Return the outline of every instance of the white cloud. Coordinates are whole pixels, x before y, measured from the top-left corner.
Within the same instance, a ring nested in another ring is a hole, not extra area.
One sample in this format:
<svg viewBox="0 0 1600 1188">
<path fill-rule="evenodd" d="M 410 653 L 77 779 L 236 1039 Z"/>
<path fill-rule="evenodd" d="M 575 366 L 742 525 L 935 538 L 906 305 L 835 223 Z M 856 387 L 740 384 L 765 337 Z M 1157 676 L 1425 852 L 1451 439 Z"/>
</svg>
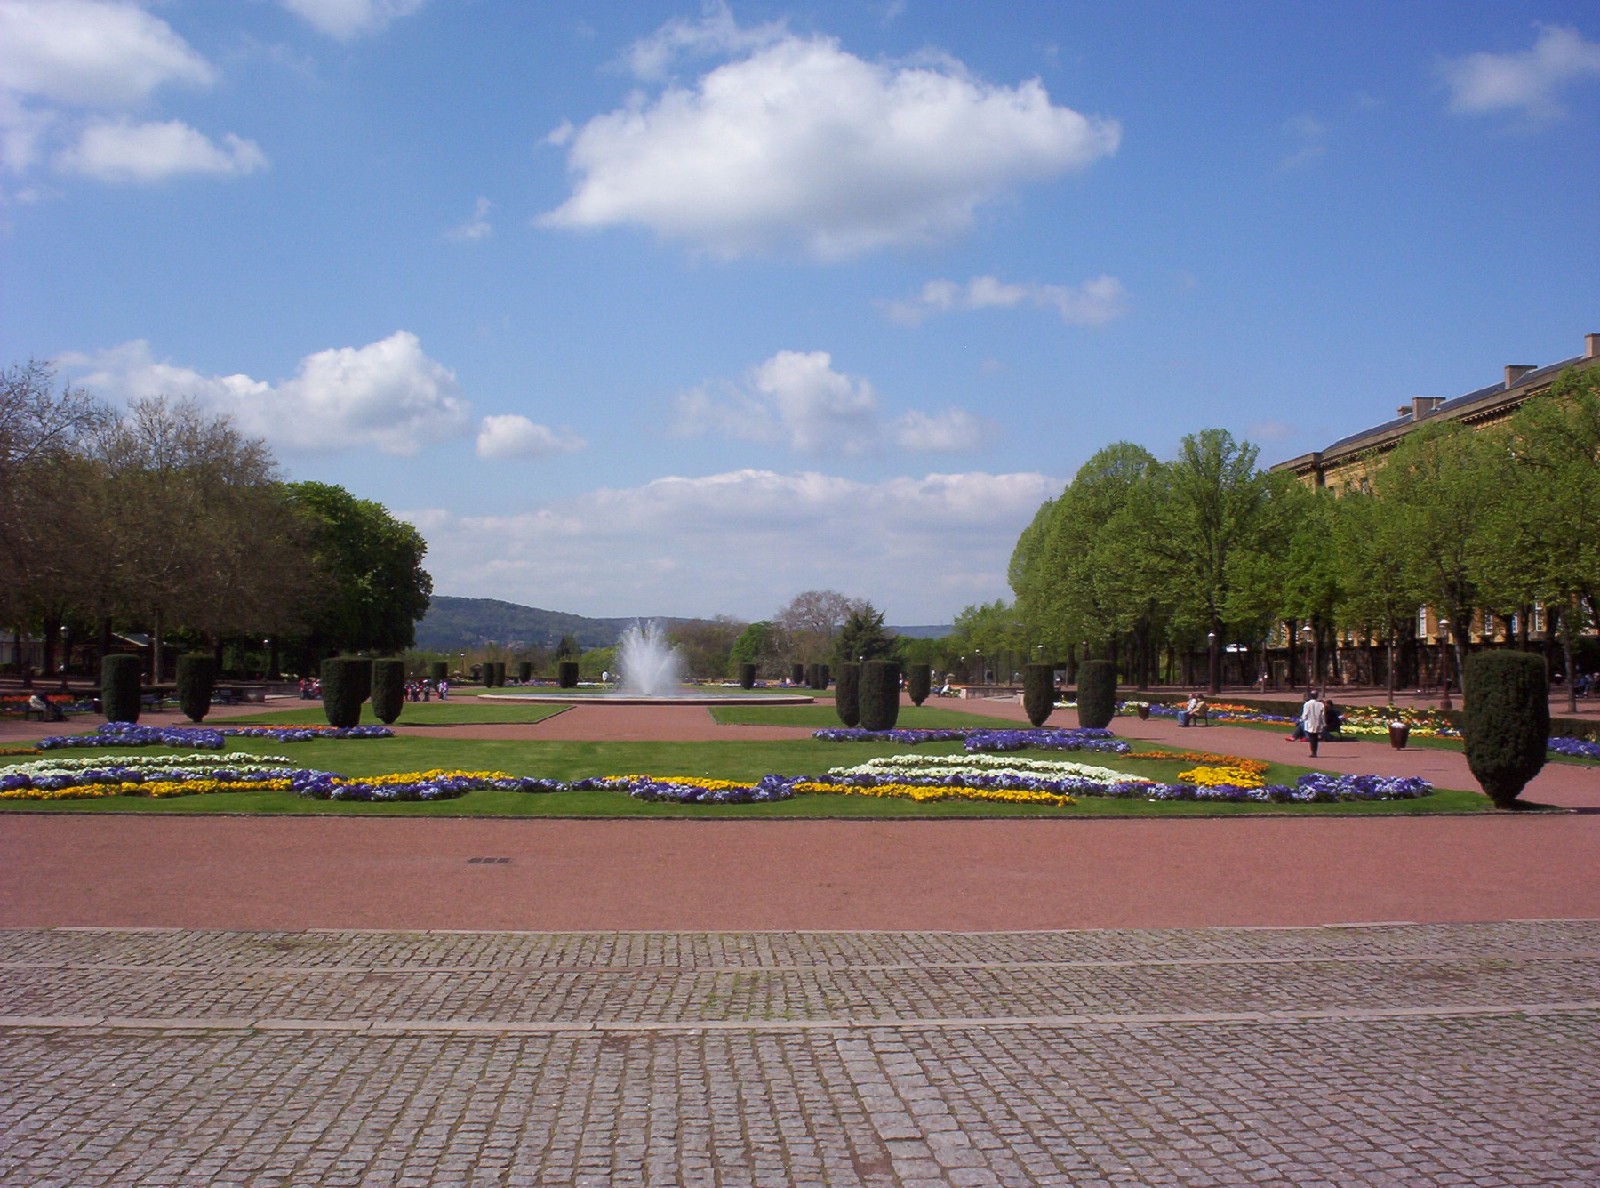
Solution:
<svg viewBox="0 0 1600 1188">
<path fill-rule="evenodd" d="M 753 28 L 739 28 L 727 4 L 721 0 L 707 0 L 697 21 L 677 17 L 649 36 L 633 43 L 623 55 L 629 70 L 641 79 L 657 81 L 668 76 L 681 56 L 729 56 L 757 49 L 786 37 L 785 24 L 782 20 Z"/>
<path fill-rule="evenodd" d="M 476 440 L 476 453 L 485 459 L 537 458 L 577 452 L 587 445 L 581 437 L 558 432 L 518 414 L 490 415 L 483 419 Z"/>
<path fill-rule="evenodd" d="M 879 399 L 870 381 L 834 370 L 829 352 L 779 351 L 753 369 L 743 382 L 695 389 L 678 397 L 673 431 L 682 437 L 713 433 L 814 454 L 859 454 L 878 447 L 886 437 L 903 449 L 948 451 L 973 448 L 987 433 L 987 427 L 957 408 L 935 416 L 919 412 L 908 413 L 885 429 Z"/>
<path fill-rule="evenodd" d="M 452 372 L 425 355 L 415 334 L 399 330 L 385 339 L 359 348 L 331 348 L 303 358 L 294 377 L 275 385 L 243 375 L 211 376 L 153 359 L 147 342 L 137 340 L 95 355 L 68 355 L 57 363 L 79 374 L 76 382 L 103 395 L 124 400 L 152 396 L 191 397 L 215 411 L 232 415 L 241 430 L 283 449 L 313 452 L 365 447 L 400 456 L 414 456 L 431 440 L 459 436 L 469 429 L 469 407 Z"/>
<path fill-rule="evenodd" d="M 103 0 L 0 0 L 0 88 L 60 104 L 93 107 L 122 107 L 143 101 L 158 87 L 170 82 L 205 87 L 215 80 L 215 70 L 166 24 L 135 4 Z"/>
<path fill-rule="evenodd" d="M 481 196 L 476 200 L 473 217 L 466 222 L 449 230 L 446 237 L 454 240 L 473 241 L 486 239 L 492 236 L 493 228 L 489 218 L 489 213 L 493 205 L 490 200 Z"/>
<path fill-rule="evenodd" d="M 1573 83 L 1600 78 L 1600 44 L 1587 41 L 1574 29 L 1540 25 L 1535 45 L 1528 51 L 1500 54 L 1477 52 L 1441 63 L 1439 69 L 1451 93 L 1450 110 L 1461 113 L 1477 114 L 1511 110 L 1539 119 L 1553 118 L 1565 114 L 1557 95 Z"/>
<path fill-rule="evenodd" d="M 283 6 L 321 32 L 338 40 L 345 41 L 380 31 L 395 19 L 409 15 L 421 8 L 425 0 L 280 0 Z"/>
<path fill-rule="evenodd" d="M 624 108 L 594 117 L 578 129 L 558 129 L 551 140 L 566 147 L 575 190 L 565 203 L 540 218 L 540 226 L 577 230 L 633 224 L 726 257 L 795 247 L 820 259 L 839 259 L 880 247 L 937 240 L 968 228 L 978 208 L 1027 181 L 1053 177 L 1116 151 L 1120 126 L 1054 105 L 1037 79 L 1012 87 L 990 86 L 947 59 L 908 67 L 869 63 L 842 50 L 834 40 L 773 34 L 764 45 L 703 75 L 692 89 L 671 85 L 653 100 L 638 95 Z"/>
<path fill-rule="evenodd" d="M 417 526 L 429 543 L 429 563 L 441 593 L 499 598 L 595 615 L 733 614 L 751 619 L 770 617 L 802 589 L 829 588 L 868 599 L 898 623 L 948 622 L 965 606 L 1007 596 L 1006 570 L 1015 540 L 1044 500 L 1058 496 L 1065 482 L 1039 474 L 934 474 L 863 483 L 811 472 L 740 471 L 701 477 L 666 477 L 636 487 L 601 489 L 507 516 L 466 517 L 439 510 L 396 513 Z"/>
<path fill-rule="evenodd" d="M 0 0 L 0 165 L 15 173 L 25 172 L 48 155 L 59 171 L 107 182 L 152 182 L 179 175 L 241 176 L 266 167 L 266 155 L 256 143 L 228 132 L 218 142 L 180 120 L 134 122 L 127 114 L 102 114 L 145 105 L 156 90 L 169 84 L 204 88 L 216 81 L 217 70 L 162 21 L 137 4 L 114 0 Z"/>
<path fill-rule="evenodd" d="M 1048 284 L 1004 282 L 992 276 L 973 277 L 965 286 L 944 278 L 928 281 L 914 298 L 879 303 L 891 320 L 914 327 L 933 314 L 996 308 L 1012 308 L 1023 305 L 1054 311 L 1068 325 L 1101 326 L 1127 313 L 1128 294 L 1118 279 L 1103 274 L 1076 287 Z"/>
<path fill-rule="evenodd" d="M 106 182 L 154 182 L 181 175 L 241 176 L 267 167 L 267 157 L 257 144 L 226 133 L 220 146 L 190 126 L 178 121 L 135 124 L 122 120 L 96 121 L 83 129 L 76 143 L 55 155 L 56 169 Z"/>
</svg>

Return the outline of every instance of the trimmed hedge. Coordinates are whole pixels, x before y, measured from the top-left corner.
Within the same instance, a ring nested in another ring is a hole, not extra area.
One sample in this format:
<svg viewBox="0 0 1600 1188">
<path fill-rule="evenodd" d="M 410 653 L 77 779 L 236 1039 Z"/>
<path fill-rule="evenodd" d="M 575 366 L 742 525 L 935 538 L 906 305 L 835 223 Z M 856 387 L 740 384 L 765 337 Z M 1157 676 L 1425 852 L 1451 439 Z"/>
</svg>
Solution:
<svg viewBox="0 0 1600 1188">
<path fill-rule="evenodd" d="M 835 680 L 835 702 L 836 712 L 842 724 L 848 727 L 856 727 L 860 721 L 860 692 L 861 664 L 852 662 L 840 665 Z"/>
<path fill-rule="evenodd" d="M 754 662 L 741 662 L 739 668 L 739 685 L 746 690 L 754 688 L 756 682 L 757 666 Z"/>
<path fill-rule="evenodd" d="M 193 722 L 202 722 L 209 710 L 217 681 L 218 667 L 215 658 L 210 653 L 194 652 L 180 655 L 176 663 L 176 690 L 181 711 Z"/>
<path fill-rule="evenodd" d="M 329 724 L 337 728 L 352 728 L 360 724 L 362 702 L 367 698 L 372 683 L 372 661 L 357 657 L 335 657 L 323 661 L 321 667 L 321 684 L 324 714 Z"/>
<path fill-rule="evenodd" d="M 1023 703 L 1029 722 L 1035 727 L 1042 727 L 1053 711 L 1056 695 L 1054 683 L 1054 664 L 1030 663 L 1024 666 L 1024 680 Z M 1080 687 L 1079 713 L 1081 722 L 1083 714 L 1082 692 Z"/>
<path fill-rule="evenodd" d="M 907 673 L 907 692 L 913 704 L 920 707 L 932 691 L 932 666 L 928 663 L 916 663 L 909 666 Z"/>
<path fill-rule="evenodd" d="M 116 654 L 103 657 L 101 667 L 101 690 L 102 712 L 108 721 L 125 722 L 137 722 L 140 712 L 140 685 L 142 665 L 138 656 L 125 654 Z"/>
<path fill-rule="evenodd" d="M 385 725 L 390 725 L 400 717 L 405 701 L 405 683 L 404 660 L 396 658 L 382 658 L 371 661 L 371 705 L 374 716 Z"/>
<path fill-rule="evenodd" d="M 865 663 L 861 668 L 858 697 L 859 724 L 863 729 L 876 731 L 893 729 L 898 719 L 900 696 L 900 667 L 893 661 L 874 660 Z"/>
<path fill-rule="evenodd" d="M 579 662 L 570 660 L 563 660 L 558 663 L 558 687 L 563 688 L 576 688 L 579 683 Z"/>
<path fill-rule="evenodd" d="M 1467 659 L 1464 674 L 1466 689 L 1463 729 L 1464 750 L 1471 773 L 1498 808 L 1512 808 L 1527 783 L 1544 767 L 1551 725 L 1548 704 L 1549 679 L 1544 659 L 1536 654 L 1505 650 L 1476 653 Z"/>
<path fill-rule="evenodd" d="M 1086 728 L 1106 728 L 1114 717 L 1116 705 L 1117 671 L 1114 663 L 1106 660 L 1089 660 L 1080 664 L 1078 674 L 1078 717 L 1080 726 Z"/>
</svg>

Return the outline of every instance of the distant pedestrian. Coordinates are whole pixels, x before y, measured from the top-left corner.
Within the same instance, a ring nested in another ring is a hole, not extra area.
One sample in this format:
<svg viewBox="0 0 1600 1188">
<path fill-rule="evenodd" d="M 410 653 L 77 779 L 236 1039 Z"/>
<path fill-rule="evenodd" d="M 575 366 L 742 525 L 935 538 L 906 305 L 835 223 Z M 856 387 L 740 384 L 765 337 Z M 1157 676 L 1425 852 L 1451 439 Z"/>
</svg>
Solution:
<svg viewBox="0 0 1600 1188">
<path fill-rule="evenodd" d="M 1317 758 L 1320 739 L 1326 725 L 1325 704 L 1314 694 L 1308 696 L 1302 707 L 1299 722 L 1309 745 L 1310 757 Z"/>
</svg>

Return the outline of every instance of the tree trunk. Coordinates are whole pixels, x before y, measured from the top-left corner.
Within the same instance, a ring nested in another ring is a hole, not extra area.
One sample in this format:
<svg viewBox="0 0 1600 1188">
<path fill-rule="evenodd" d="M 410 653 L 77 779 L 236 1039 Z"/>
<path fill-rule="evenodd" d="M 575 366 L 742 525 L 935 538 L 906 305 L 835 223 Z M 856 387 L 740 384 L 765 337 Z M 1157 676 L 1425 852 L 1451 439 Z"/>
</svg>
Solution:
<svg viewBox="0 0 1600 1188">
<path fill-rule="evenodd" d="M 1565 675 L 1566 697 L 1566 707 L 1569 714 L 1576 715 L 1578 710 L 1577 701 L 1575 673 L 1573 662 L 1573 640 L 1574 626 L 1578 620 L 1577 600 L 1574 596 L 1572 606 L 1563 609 L 1562 625 L 1563 669 Z"/>
</svg>

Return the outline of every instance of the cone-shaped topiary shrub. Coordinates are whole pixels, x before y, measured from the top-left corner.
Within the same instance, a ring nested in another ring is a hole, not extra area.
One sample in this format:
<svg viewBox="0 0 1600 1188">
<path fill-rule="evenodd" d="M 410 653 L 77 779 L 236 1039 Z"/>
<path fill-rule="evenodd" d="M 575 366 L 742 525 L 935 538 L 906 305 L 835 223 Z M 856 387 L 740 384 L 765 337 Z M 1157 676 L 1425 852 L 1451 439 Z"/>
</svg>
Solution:
<svg viewBox="0 0 1600 1188">
<path fill-rule="evenodd" d="M 214 657 L 209 653 L 196 652 L 179 655 L 176 665 L 176 686 L 180 709 L 192 722 L 201 722 L 209 711 L 216 683 L 218 668 Z"/>
<path fill-rule="evenodd" d="M 848 727 L 856 727 L 860 721 L 860 686 L 861 666 L 857 663 L 845 663 L 840 666 L 835 679 L 835 698 L 836 712 L 842 724 Z"/>
<path fill-rule="evenodd" d="M 1054 664 L 1030 663 L 1024 667 L 1024 681 L 1023 704 L 1030 723 L 1035 727 L 1041 727 L 1052 713 L 1055 701 Z M 1080 685 L 1079 716 L 1083 722 L 1083 708 L 1082 693 Z"/>
<path fill-rule="evenodd" d="M 371 692 L 370 697 L 372 712 L 379 722 L 388 725 L 397 720 L 402 712 L 405 699 L 405 684 L 404 661 L 397 658 L 382 658 L 371 661 Z"/>
<path fill-rule="evenodd" d="M 533 670 L 533 662 L 524 660 L 518 662 L 517 670 L 519 683 L 524 684 L 528 684 L 532 680 Z"/>
<path fill-rule="evenodd" d="M 1088 728 L 1105 728 L 1115 715 L 1117 679 L 1115 663 L 1105 660 L 1089 660 L 1079 665 L 1078 680 L 1078 717 L 1080 726 Z"/>
<path fill-rule="evenodd" d="M 866 662 L 861 669 L 858 698 L 860 727 L 870 730 L 888 730 L 894 727 L 898 719 L 900 699 L 900 666 L 892 661 L 875 660 Z"/>
<path fill-rule="evenodd" d="M 791 668 L 791 684 L 797 687 L 804 685 L 808 683 L 807 675 L 805 666 L 801 664 L 793 664 Z"/>
<path fill-rule="evenodd" d="M 1470 772 L 1498 808 L 1512 808 L 1527 783 L 1541 770 L 1546 758 L 1549 738 L 1548 677 L 1544 660 L 1536 654 L 1511 651 L 1480 652 L 1468 658 L 1465 668 L 1465 702 L 1462 739 Z"/>
<path fill-rule="evenodd" d="M 442 661 L 435 661 L 429 663 L 429 679 L 436 686 L 448 678 L 448 662 Z"/>
<path fill-rule="evenodd" d="M 930 694 L 932 686 L 932 666 L 928 663 L 917 663 L 909 666 L 907 670 L 907 689 L 908 695 L 913 704 L 920 707 Z"/>
<path fill-rule="evenodd" d="M 817 666 L 817 677 L 815 687 L 820 691 L 826 691 L 829 687 L 832 676 L 830 670 L 830 666 L 826 663 L 819 663 Z"/>
<path fill-rule="evenodd" d="M 739 683 L 741 687 L 748 690 L 753 688 L 756 682 L 757 665 L 752 662 L 741 662 L 739 668 Z"/>
<path fill-rule="evenodd" d="M 141 663 L 137 656 L 125 654 L 104 656 L 101 666 L 101 689 L 102 711 L 108 721 L 121 722 L 135 722 L 139 719 Z"/>
<path fill-rule="evenodd" d="M 324 715 L 329 724 L 337 728 L 350 728 L 359 725 L 362 705 L 370 691 L 372 676 L 372 661 L 357 657 L 335 657 L 323 661 L 321 668 L 321 681 Z"/>
<path fill-rule="evenodd" d="M 579 665 L 577 661 L 565 660 L 558 663 L 558 684 L 560 688 L 577 688 L 579 681 Z"/>
</svg>

